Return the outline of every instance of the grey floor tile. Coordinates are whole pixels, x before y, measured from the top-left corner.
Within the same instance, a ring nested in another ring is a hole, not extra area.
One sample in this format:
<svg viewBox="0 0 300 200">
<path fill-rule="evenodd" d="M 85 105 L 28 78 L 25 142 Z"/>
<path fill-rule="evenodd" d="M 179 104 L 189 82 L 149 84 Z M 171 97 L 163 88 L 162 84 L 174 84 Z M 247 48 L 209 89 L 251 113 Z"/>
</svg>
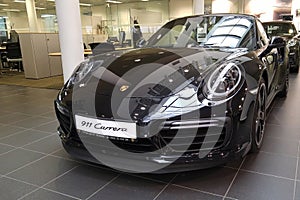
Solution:
<svg viewBox="0 0 300 200">
<path fill-rule="evenodd" d="M 106 199 L 123 200 L 134 199 L 153 200 L 154 197 L 158 195 L 160 191 L 167 185 L 160 182 L 156 182 L 131 176 L 126 175 L 122 175 L 119 177 L 90 198 L 91 200 Z"/>
<path fill-rule="evenodd" d="M 131 175 L 139 177 L 153 180 L 168 183 L 178 174 L 175 173 L 169 173 L 165 174 L 131 174 Z"/>
<path fill-rule="evenodd" d="M 294 179 L 296 171 L 297 158 L 293 157 L 286 156 L 280 155 L 276 155 L 268 153 L 261 152 L 256 154 L 251 154 L 247 156 L 244 163 L 243 164 L 242 169 L 268 174 Z"/>
<path fill-rule="evenodd" d="M 50 133 L 43 132 L 35 130 L 28 130 L 21 132 L 7 137 L 3 139 L 0 139 L 0 143 L 2 143 L 18 147 L 20 147 L 33 142 L 42 138 L 46 137 L 50 135 Z"/>
<path fill-rule="evenodd" d="M 13 124 L 19 121 L 21 121 L 29 118 L 32 116 L 20 113 L 11 113 L 6 115 L 0 116 L 0 123 L 5 124 Z"/>
<path fill-rule="evenodd" d="M 21 199 L 24 200 L 42 200 L 40 199 L 47 200 L 73 200 L 74 198 L 61 194 L 56 193 L 51 191 L 49 191 L 42 189 L 40 189 L 36 191 Z"/>
<path fill-rule="evenodd" d="M 295 200 L 296 200 L 300 199 L 300 181 L 298 181 L 294 184 L 296 184 L 295 196 Z"/>
<path fill-rule="evenodd" d="M 49 156 L 44 158 L 13 173 L 9 174 L 9 176 L 32 184 L 38 185 L 40 186 L 45 184 L 57 177 L 61 175 L 71 169 L 77 165 L 76 163 L 63 159 L 51 157 L 50 158 Z"/>
<path fill-rule="evenodd" d="M 64 150 L 61 144 L 62 149 L 56 152 L 51 154 L 52 155 L 57 156 L 63 158 L 69 159 L 73 159 L 74 158 L 70 156 L 65 150 L 65 148 Z"/>
<path fill-rule="evenodd" d="M 53 107 L 53 111 L 48 112 L 41 115 L 43 117 L 45 117 L 51 119 L 56 120 L 56 115 L 54 109 L 54 105 Z"/>
<path fill-rule="evenodd" d="M 0 113 L 0 117 L 8 115 L 10 112 L 5 110 L 2 110 L 1 108 Z M 0 103 L 2 107 L 2 103 L 0 98 Z"/>
<path fill-rule="evenodd" d="M 27 129 L 25 129 L 20 127 L 11 126 L 7 125 L 5 126 L 1 126 L 0 129 L 1 127 L 0 134 L 0 139 L 8 136 L 12 134 L 15 134 L 23 131 Z"/>
<path fill-rule="evenodd" d="M 40 117 L 42 116 L 34 116 L 36 117 L 31 117 L 24 120 L 13 123 L 12 124 L 12 125 L 25 128 L 34 128 L 42 125 L 50 121 L 48 118 Z"/>
<path fill-rule="evenodd" d="M 188 189 L 179 187 L 172 185 L 170 185 L 158 196 L 157 200 L 164 200 L 168 199 L 173 200 L 213 200 L 222 200 L 222 197 L 209 194 L 200 192 L 198 191 Z"/>
<path fill-rule="evenodd" d="M 17 169 L 29 163 L 42 157 L 44 155 L 38 153 L 20 149 L 17 149 L 7 153 L 0 156 L 0 174 L 5 174 Z"/>
<path fill-rule="evenodd" d="M 297 176 L 296 178 L 299 182 L 300 180 L 300 160 L 299 160 L 297 172 Z"/>
<path fill-rule="evenodd" d="M 26 184 L 18 181 L 12 180 L 4 177 L 0 179 L 0 199 L 3 200 L 12 200 L 17 199 L 36 189 L 36 187 L 31 185 Z"/>
<path fill-rule="evenodd" d="M 243 161 L 242 157 L 241 159 L 234 160 L 227 163 L 226 162 L 224 166 L 227 167 L 237 169 L 240 167 Z"/>
<path fill-rule="evenodd" d="M 28 149 L 44 153 L 48 154 L 53 152 L 61 148 L 62 148 L 61 142 L 58 135 L 55 134 L 43 139 L 36 142 L 34 142 L 28 145 L 24 146 L 25 149 Z"/>
<path fill-rule="evenodd" d="M 239 199 L 246 200 L 293 200 L 293 195 L 294 181 L 267 176 L 262 175 L 253 173 L 244 172 L 240 171 L 229 192 L 228 196 Z"/>
<path fill-rule="evenodd" d="M 276 106 L 275 107 L 276 103 L 274 103 L 273 110 L 272 108 L 271 114 L 276 116 L 278 117 L 287 118 L 298 117 L 296 116 L 300 115 L 300 109 L 298 109 L 293 106 L 284 106 L 280 107 Z M 290 105 L 294 105 L 290 102 L 289 103 L 289 99 L 285 99 L 287 100 L 283 100 L 283 103 L 286 103 Z"/>
<path fill-rule="evenodd" d="M 299 141 L 300 137 L 300 128 L 294 127 L 284 126 L 284 127 L 279 125 L 267 124 L 266 126 L 265 135 L 269 137 L 274 137 L 274 138 L 290 140 Z"/>
<path fill-rule="evenodd" d="M 118 175 L 117 173 L 112 171 L 88 166 L 81 166 L 74 169 L 58 179 L 52 182 L 44 187 L 49 189 L 57 191 L 73 196 L 83 199 L 87 198 L 108 182 Z"/>
<path fill-rule="evenodd" d="M 53 121 L 52 121 L 48 123 L 38 126 L 33 129 L 38 130 L 51 133 L 56 133 L 57 131 L 57 127 L 58 129 L 59 124 L 57 120 Z"/>
<path fill-rule="evenodd" d="M 283 110 L 278 108 L 273 108 L 270 115 L 267 120 L 268 125 L 269 124 L 273 124 L 285 126 L 290 127 L 296 127 L 300 128 L 300 121 L 298 116 L 300 115 L 295 112 L 299 110 L 297 109 L 295 109 L 294 113 L 290 112 L 287 112 L 287 108 L 283 113 Z"/>
<path fill-rule="evenodd" d="M 296 140 L 278 139 L 280 138 L 267 137 L 267 135 L 264 139 L 261 150 L 264 151 L 274 153 L 282 154 L 284 155 L 297 156 L 298 148 L 298 141 Z"/>
<path fill-rule="evenodd" d="M 42 106 L 28 106 L 27 104 L 21 109 L 19 109 L 14 112 L 22 113 L 30 115 L 41 115 L 46 113 L 52 110 L 48 108 L 50 107 Z"/>
<path fill-rule="evenodd" d="M 181 185 L 190 188 L 199 189 L 197 190 L 205 191 L 216 194 L 220 195 L 224 195 L 235 175 L 237 170 L 235 170 L 227 168 L 218 167 L 216 168 L 208 169 L 204 170 L 200 170 L 191 172 L 180 173 L 175 179 L 172 183 L 177 185 Z"/>
<path fill-rule="evenodd" d="M 16 148 L 3 144 L 0 144 L 0 155 L 14 149 Z"/>
</svg>

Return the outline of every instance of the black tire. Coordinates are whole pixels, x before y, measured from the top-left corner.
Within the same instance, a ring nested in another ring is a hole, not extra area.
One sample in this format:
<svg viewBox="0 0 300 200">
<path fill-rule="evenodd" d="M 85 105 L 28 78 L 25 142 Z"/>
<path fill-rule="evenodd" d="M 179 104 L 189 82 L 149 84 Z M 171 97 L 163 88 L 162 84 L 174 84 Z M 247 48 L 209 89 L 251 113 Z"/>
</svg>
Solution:
<svg viewBox="0 0 300 200">
<path fill-rule="evenodd" d="M 259 84 L 256 100 L 254 108 L 254 112 L 251 129 L 251 147 L 250 152 L 257 153 L 262 146 L 265 129 L 266 117 L 266 111 L 267 91 L 265 81 L 262 79 Z"/>
<path fill-rule="evenodd" d="M 297 62 L 296 60 L 297 64 L 295 67 L 296 68 L 290 68 L 290 71 L 293 73 L 297 73 L 298 75 L 300 63 L 300 57 L 299 59 L 300 54 L 298 50 L 297 58 Z"/>
<path fill-rule="evenodd" d="M 299 68 L 300 62 L 294 70 L 293 68 L 293 73 L 297 73 L 298 75 L 299 71 Z M 300 59 L 299 58 L 299 60 L 300 60 Z"/>
<path fill-rule="evenodd" d="M 289 87 L 289 71 L 287 68 L 285 78 L 284 85 L 282 89 L 279 93 L 279 95 L 278 93 L 279 97 L 283 97 L 283 98 L 287 96 Z"/>
</svg>

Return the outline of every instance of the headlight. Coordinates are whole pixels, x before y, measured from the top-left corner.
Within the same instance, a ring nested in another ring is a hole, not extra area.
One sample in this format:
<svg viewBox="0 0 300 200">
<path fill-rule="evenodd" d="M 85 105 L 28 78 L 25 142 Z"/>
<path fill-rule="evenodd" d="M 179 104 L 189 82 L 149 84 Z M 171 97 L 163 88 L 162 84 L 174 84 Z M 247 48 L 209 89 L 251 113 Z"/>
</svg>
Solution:
<svg viewBox="0 0 300 200">
<path fill-rule="evenodd" d="M 206 105 L 211 106 L 217 105 L 225 102 L 232 98 L 240 88 L 241 87 L 244 74 L 244 71 L 234 63 L 228 63 L 222 65 L 213 71 L 209 76 L 204 79 L 204 83 L 202 89 L 202 91 L 199 91 L 199 99 L 202 103 Z"/>
<path fill-rule="evenodd" d="M 293 39 L 292 39 L 288 41 L 288 46 L 292 47 L 296 45 L 297 41 Z"/>
<path fill-rule="evenodd" d="M 87 60 L 84 61 L 77 66 L 73 73 L 68 82 L 68 84 L 75 84 L 79 82 L 90 72 L 94 65 L 94 62 L 89 62 L 88 58 Z"/>
</svg>

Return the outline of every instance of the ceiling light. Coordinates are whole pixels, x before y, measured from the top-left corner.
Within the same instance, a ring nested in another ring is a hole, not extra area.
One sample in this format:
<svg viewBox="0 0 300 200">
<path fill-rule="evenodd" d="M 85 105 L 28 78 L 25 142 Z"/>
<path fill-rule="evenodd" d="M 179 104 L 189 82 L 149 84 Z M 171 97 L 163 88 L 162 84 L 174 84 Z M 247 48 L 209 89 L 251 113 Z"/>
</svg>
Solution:
<svg viewBox="0 0 300 200">
<path fill-rule="evenodd" d="M 123 2 L 115 0 L 106 0 L 106 3 L 114 3 L 118 4 L 123 3 Z"/>
<path fill-rule="evenodd" d="M 80 3 L 80 6 L 84 6 L 91 7 L 92 5 L 93 4 L 84 3 Z"/>
<path fill-rule="evenodd" d="M 148 0 L 142 0 L 140 1 L 146 2 L 150 1 Z"/>
<path fill-rule="evenodd" d="M 50 2 L 55 2 L 55 0 L 46 0 Z"/>
<path fill-rule="evenodd" d="M 35 7 L 36 10 L 46 10 L 46 8 L 42 7 Z"/>
<path fill-rule="evenodd" d="M 18 12 L 20 12 L 20 10 L 18 9 L 1 9 L 4 11 Z"/>
<path fill-rule="evenodd" d="M 52 14 L 43 14 L 42 13 L 41 18 L 54 17 L 56 16 Z"/>
<path fill-rule="evenodd" d="M 10 5 L 8 4 L 4 4 L 0 3 L 0 6 L 4 6 L 5 7 Z"/>
<path fill-rule="evenodd" d="M 14 0 L 14 2 L 21 3 L 26 3 L 25 0 Z"/>
</svg>

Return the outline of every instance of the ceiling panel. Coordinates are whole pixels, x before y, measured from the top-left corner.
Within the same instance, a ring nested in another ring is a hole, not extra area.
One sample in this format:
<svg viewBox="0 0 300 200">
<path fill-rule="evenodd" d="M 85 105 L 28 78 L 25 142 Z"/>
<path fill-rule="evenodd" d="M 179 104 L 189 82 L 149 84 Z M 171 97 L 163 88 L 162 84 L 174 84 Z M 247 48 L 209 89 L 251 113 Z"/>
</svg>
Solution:
<svg viewBox="0 0 300 200">
<path fill-rule="evenodd" d="M 24 11 L 26 10 L 25 3 L 18 3 L 13 1 L 15 0 L 0 0 L 0 12 L 4 9 L 18 9 L 22 11 Z M 54 9 L 55 7 L 55 2 L 53 2 L 46 0 L 36 0 L 36 7 L 40 7 L 48 9 Z M 81 4 L 82 3 L 90 4 L 95 6 L 98 5 L 102 5 L 106 4 L 106 0 L 80 0 Z M 134 2 L 140 2 L 143 0 L 118 0 L 125 3 Z M 1 4 L 8 4 L 8 6 L 1 6 Z M 165 1 L 163 0 L 154 0 L 157 1 Z M 23 0 L 19 0 L 21 1 Z M 152 0 L 148 0 L 150 1 Z"/>
</svg>

